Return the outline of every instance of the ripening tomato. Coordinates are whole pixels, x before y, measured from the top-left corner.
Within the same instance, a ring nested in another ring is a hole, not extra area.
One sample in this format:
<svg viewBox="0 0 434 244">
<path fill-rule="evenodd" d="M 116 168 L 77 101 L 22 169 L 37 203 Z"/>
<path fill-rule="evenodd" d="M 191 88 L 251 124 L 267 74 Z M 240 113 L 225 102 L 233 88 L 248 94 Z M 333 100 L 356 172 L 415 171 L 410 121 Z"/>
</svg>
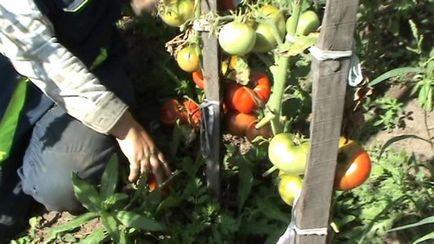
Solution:
<svg viewBox="0 0 434 244">
<path fill-rule="evenodd" d="M 162 4 L 163 8 L 159 11 L 159 15 L 163 22 L 170 26 L 174 27 L 178 27 L 185 23 L 189 19 L 191 19 L 194 15 L 194 0 L 175 0 L 173 1 L 165 1 L 163 5 Z"/>
<path fill-rule="evenodd" d="M 251 124 L 255 122 L 257 119 L 256 115 L 251 114 L 239 113 L 234 111 L 230 113 L 225 116 L 225 122 L 226 128 L 229 133 L 233 135 L 242 136 L 246 135 L 246 131 Z"/>
<path fill-rule="evenodd" d="M 192 74 L 192 78 L 193 82 L 197 85 L 197 87 L 203 90 L 205 86 L 205 84 L 203 74 L 201 70 L 196 70 L 198 71 L 193 71 Z"/>
<path fill-rule="evenodd" d="M 269 123 L 265 125 L 258 129 L 255 128 L 257 121 L 255 121 L 249 125 L 246 131 L 246 136 L 249 141 L 252 142 L 256 137 L 261 136 L 265 138 L 271 138 L 273 135 L 270 124 Z"/>
<path fill-rule="evenodd" d="M 287 205 L 292 206 L 296 197 L 298 197 L 301 192 L 302 188 L 302 180 L 299 176 L 283 173 L 284 174 L 279 173 L 278 184 L 278 191 L 281 198 Z"/>
<path fill-rule="evenodd" d="M 230 108 L 239 112 L 248 114 L 254 111 L 258 107 L 258 103 L 260 103 L 260 99 L 259 99 L 254 91 L 248 87 L 232 82 L 226 87 L 224 100 L 228 104 Z"/>
<path fill-rule="evenodd" d="M 181 106 L 178 100 L 172 98 L 165 101 L 160 111 L 160 119 L 162 123 L 166 125 L 173 126 L 176 122 L 179 119 L 183 120 L 187 118 L 182 118 L 181 109 L 180 111 Z"/>
<path fill-rule="evenodd" d="M 338 161 L 335 178 L 335 188 L 339 190 L 345 191 L 350 190 L 362 184 L 369 176 L 371 169 L 371 161 L 368 153 L 357 143 L 351 140 L 344 138 L 340 138 L 339 145 L 338 157 Z"/>
<path fill-rule="evenodd" d="M 182 48 L 176 55 L 176 60 L 178 64 L 181 69 L 187 72 L 191 72 L 199 70 L 200 66 L 200 63 L 199 56 L 194 45 L 189 45 L 189 46 Z"/>
<path fill-rule="evenodd" d="M 255 72 L 257 73 L 252 73 L 250 80 L 254 85 L 254 86 L 253 90 L 264 103 L 267 102 L 270 96 L 271 92 L 271 85 L 267 75 L 263 73 Z"/>
<path fill-rule="evenodd" d="M 267 22 L 257 24 L 256 33 L 256 42 L 253 50 L 260 53 L 269 51 L 277 47 L 277 41 L 273 32 L 271 24 L 275 26 L 279 36 L 281 40 L 284 38 L 286 29 L 285 19 L 281 11 L 277 8 L 271 5 L 265 5 L 258 10 L 260 14 L 266 17 L 265 21 L 269 21 Z"/>
<path fill-rule="evenodd" d="M 195 127 L 199 127 L 200 125 L 201 117 L 201 113 L 199 105 L 197 103 L 190 99 L 188 99 L 183 102 L 183 105 L 185 109 L 185 113 L 187 114 L 188 122 L 190 124 Z"/>
<path fill-rule="evenodd" d="M 150 174 L 147 180 L 148 187 L 150 192 L 154 191 L 155 190 L 159 187 L 159 185 L 157 181 L 155 176 L 152 174 Z"/>
<path fill-rule="evenodd" d="M 221 29 L 219 33 L 218 40 L 221 47 L 224 51 L 232 55 L 238 55 L 242 56 L 250 52 L 254 46 L 256 40 L 256 36 L 255 32 L 252 27 L 245 23 L 237 21 L 233 21 L 224 25 Z"/>
<path fill-rule="evenodd" d="M 294 135 L 287 133 L 281 133 L 274 136 L 270 142 L 268 149 L 268 155 L 271 162 L 280 170 L 285 172 L 289 174 L 300 175 L 304 173 L 306 166 L 309 144 L 305 142 L 298 145 L 294 143 Z"/>
</svg>

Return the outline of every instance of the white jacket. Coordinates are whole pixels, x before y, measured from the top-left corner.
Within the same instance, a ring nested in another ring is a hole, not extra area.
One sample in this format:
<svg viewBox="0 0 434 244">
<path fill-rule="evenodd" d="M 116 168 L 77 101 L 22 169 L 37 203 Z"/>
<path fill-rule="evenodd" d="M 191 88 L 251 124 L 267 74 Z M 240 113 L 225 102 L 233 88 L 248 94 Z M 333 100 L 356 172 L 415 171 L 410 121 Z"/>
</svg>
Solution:
<svg viewBox="0 0 434 244">
<path fill-rule="evenodd" d="M 108 133 L 127 109 L 127 105 L 106 88 L 86 67 L 82 62 L 57 41 L 51 23 L 39 10 L 32 0 L 0 0 L 0 52 L 11 60 L 16 70 L 22 75 L 27 77 L 49 97 L 69 114 L 79 120 L 87 126 L 100 133 Z"/>
</svg>

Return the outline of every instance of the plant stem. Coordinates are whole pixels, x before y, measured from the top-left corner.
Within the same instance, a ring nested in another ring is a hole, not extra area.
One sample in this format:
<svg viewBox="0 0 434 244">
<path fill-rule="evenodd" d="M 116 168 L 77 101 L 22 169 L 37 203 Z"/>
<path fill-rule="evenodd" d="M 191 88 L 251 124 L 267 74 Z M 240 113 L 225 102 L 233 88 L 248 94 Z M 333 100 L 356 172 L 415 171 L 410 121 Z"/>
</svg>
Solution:
<svg viewBox="0 0 434 244">
<path fill-rule="evenodd" d="M 290 22 L 291 21 L 289 25 L 288 32 L 289 35 L 294 35 L 296 32 L 299 19 L 299 18 L 301 11 L 302 0 L 295 0 L 292 10 L 292 14 L 290 18 Z"/>
<path fill-rule="evenodd" d="M 286 84 L 288 72 L 289 57 L 282 56 L 278 53 L 274 53 L 276 65 L 272 71 L 273 79 L 274 81 L 273 92 L 267 105 L 267 114 L 272 114 L 265 117 L 269 119 L 273 115 L 271 122 L 272 129 L 274 134 L 277 134 L 283 132 L 284 127 L 280 120 L 281 119 L 281 115 L 282 99 L 284 92 Z M 288 35 L 295 35 L 301 9 L 302 0 L 295 0 L 292 10 L 292 14 L 291 18 L 290 27 L 288 31 Z"/>
</svg>

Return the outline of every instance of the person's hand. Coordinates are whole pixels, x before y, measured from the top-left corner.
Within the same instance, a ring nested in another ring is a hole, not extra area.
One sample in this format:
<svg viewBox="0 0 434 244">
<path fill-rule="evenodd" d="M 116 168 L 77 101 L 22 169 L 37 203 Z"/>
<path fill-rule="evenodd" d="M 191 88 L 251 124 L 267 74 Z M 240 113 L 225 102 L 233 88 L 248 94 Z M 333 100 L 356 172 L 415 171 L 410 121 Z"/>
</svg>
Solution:
<svg viewBox="0 0 434 244">
<path fill-rule="evenodd" d="M 157 5 L 157 0 L 131 0 L 131 2 L 130 4 L 132 9 L 135 14 L 136 15 L 138 16 L 142 14 L 142 12 L 147 12 L 151 13 L 155 11 L 156 11 Z"/>
<path fill-rule="evenodd" d="M 158 183 L 161 184 L 171 173 L 168 165 L 162 153 L 158 149 L 152 139 L 142 127 L 132 116 L 127 110 L 111 131 L 110 134 L 116 137 L 117 140 L 122 151 L 130 162 L 130 169 L 129 180 L 132 182 L 136 182 L 139 178 L 141 174 L 152 173 L 155 177 Z"/>
</svg>

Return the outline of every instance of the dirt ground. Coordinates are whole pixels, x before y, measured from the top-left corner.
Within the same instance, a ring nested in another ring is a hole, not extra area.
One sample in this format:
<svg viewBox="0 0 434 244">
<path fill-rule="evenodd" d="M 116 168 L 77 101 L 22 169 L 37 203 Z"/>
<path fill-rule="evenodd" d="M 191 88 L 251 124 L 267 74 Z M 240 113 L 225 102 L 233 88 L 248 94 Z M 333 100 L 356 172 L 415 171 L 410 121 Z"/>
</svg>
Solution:
<svg viewBox="0 0 434 244">
<path fill-rule="evenodd" d="M 401 135 L 415 135 L 428 140 L 431 139 L 434 143 L 434 112 L 425 112 L 420 108 L 415 99 L 404 101 L 409 98 L 406 95 L 400 96 L 404 93 L 401 88 L 392 87 L 385 95 L 388 96 L 397 97 L 405 102 L 404 109 L 404 114 L 408 114 L 410 115 L 403 120 L 404 124 L 403 128 L 396 128 L 390 131 L 381 131 L 371 137 L 368 142 L 368 146 L 377 145 L 382 145 L 392 138 Z M 409 139 L 402 140 L 395 143 L 391 146 L 396 150 L 399 150 L 403 149 L 408 152 L 413 152 L 418 160 L 434 163 L 434 148 L 431 147 L 429 143 L 423 141 L 418 139 L 409 138 Z"/>
</svg>

